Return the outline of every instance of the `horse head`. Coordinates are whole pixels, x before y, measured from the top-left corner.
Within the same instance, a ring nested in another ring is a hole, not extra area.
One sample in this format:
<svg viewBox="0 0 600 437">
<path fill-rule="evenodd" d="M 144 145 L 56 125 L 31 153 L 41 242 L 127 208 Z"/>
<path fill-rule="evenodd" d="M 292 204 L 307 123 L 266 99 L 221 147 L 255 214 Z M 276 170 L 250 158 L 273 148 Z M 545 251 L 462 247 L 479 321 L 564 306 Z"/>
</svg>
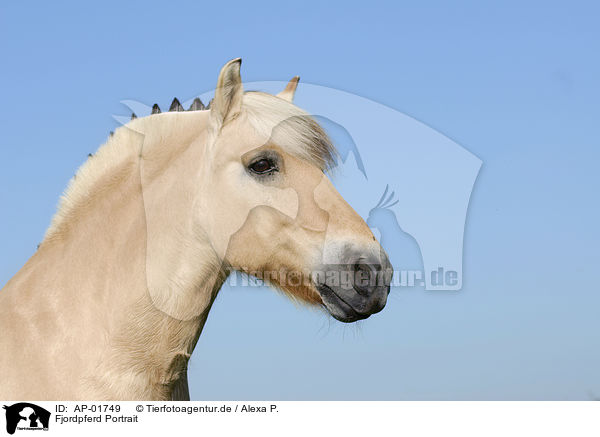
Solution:
<svg viewBox="0 0 600 437">
<path fill-rule="evenodd" d="M 258 92 L 244 92 L 240 74 L 241 61 L 237 58 L 225 65 L 221 71 L 210 115 L 211 130 L 207 162 L 212 163 L 205 170 L 202 185 L 211 192 L 201 206 L 202 225 L 217 253 L 229 267 L 264 278 L 293 297 L 308 303 L 323 305 L 333 317 L 344 322 L 357 321 L 379 311 L 385 306 L 392 272 L 388 257 L 364 221 L 342 197 L 327 178 L 325 171 L 334 161 L 336 152 L 326 133 L 312 117 L 292 103 L 298 81 L 297 77 L 291 80 L 286 89 L 276 96 Z"/>
</svg>

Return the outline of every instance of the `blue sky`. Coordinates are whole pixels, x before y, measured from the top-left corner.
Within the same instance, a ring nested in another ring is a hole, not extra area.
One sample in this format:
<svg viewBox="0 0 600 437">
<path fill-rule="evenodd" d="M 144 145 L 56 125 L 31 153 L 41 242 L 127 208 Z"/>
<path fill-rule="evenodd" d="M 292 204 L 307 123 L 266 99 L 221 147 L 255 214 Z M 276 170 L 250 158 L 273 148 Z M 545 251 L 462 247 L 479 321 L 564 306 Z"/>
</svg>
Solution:
<svg viewBox="0 0 600 437">
<path fill-rule="evenodd" d="M 427 124 L 464 147 L 484 161 L 472 195 L 465 231 L 463 290 L 456 292 L 393 290 L 386 310 L 358 325 L 344 326 L 315 311 L 300 308 L 268 289 L 225 289 L 216 302 L 190 365 L 192 396 L 197 399 L 587 399 L 600 396 L 599 207 L 598 203 L 600 139 L 597 129 L 600 113 L 599 6 L 592 2 L 368 2 L 360 6 L 319 2 L 271 3 L 267 2 L 219 3 L 180 2 L 164 3 L 135 2 L 4 4 L 0 7 L 0 43 L 2 47 L 0 173 L 0 284 L 4 284 L 30 258 L 54 213 L 58 197 L 75 171 L 117 125 L 111 115 L 127 113 L 120 101 L 128 99 L 166 106 L 175 95 L 183 100 L 213 89 L 219 68 L 230 58 L 242 56 L 244 81 L 287 80 L 298 73 L 304 82 L 341 89 L 389 106 Z M 402 158 L 389 149 L 390 160 Z"/>
</svg>

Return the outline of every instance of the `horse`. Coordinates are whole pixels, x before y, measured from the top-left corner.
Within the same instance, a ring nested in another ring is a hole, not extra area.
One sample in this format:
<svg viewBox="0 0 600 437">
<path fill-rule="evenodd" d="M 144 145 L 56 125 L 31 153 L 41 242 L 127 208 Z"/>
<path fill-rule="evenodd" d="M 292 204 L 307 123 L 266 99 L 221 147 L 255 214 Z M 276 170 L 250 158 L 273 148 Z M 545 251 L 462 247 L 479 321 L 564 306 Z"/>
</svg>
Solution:
<svg viewBox="0 0 600 437">
<path fill-rule="evenodd" d="M 363 319 L 384 309 L 393 272 L 388 257 L 366 223 L 338 193 L 326 175 L 336 159 L 336 151 L 322 127 L 307 113 L 292 103 L 299 79 L 295 76 L 280 94 L 274 95 L 243 89 L 239 57 L 222 66 L 213 99 L 207 108 L 197 102 L 191 110 L 183 111 L 178 100 L 167 113 L 154 106 L 150 116 L 136 117 L 110 135 L 105 144 L 83 164 L 69 184 L 38 250 L 0 292 L 0 399 L 105 400 L 189 400 L 187 365 L 220 288 L 232 270 L 266 277 L 269 284 L 299 302 L 319 307 L 336 319 L 348 323 Z"/>
</svg>

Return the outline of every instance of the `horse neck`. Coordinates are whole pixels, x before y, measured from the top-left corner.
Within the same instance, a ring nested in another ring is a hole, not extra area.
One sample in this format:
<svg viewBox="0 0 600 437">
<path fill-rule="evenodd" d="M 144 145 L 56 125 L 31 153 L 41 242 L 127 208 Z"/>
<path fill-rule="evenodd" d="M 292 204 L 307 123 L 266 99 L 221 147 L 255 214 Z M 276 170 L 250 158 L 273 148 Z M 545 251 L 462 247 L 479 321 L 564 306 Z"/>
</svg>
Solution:
<svg viewBox="0 0 600 437">
<path fill-rule="evenodd" d="M 192 164 L 201 162 L 207 114 L 162 114 L 170 124 L 134 123 L 131 129 L 140 128 L 141 134 L 126 133 L 139 139 L 137 145 L 110 144 L 104 147 L 122 147 L 123 153 L 119 160 L 107 161 L 110 153 L 101 149 L 93 159 L 100 160 L 95 164 L 104 169 L 93 181 L 82 181 L 88 194 L 87 198 L 75 201 L 51 230 L 38 251 L 7 286 L 21 306 L 32 312 L 54 310 L 54 315 L 68 331 L 75 329 L 80 333 L 76 345 L 88 345 L 87 355 L 94 354 L 105 374 L 111 374 L 110 387 L 117 387 L 118 373 L 137 371 L 133 382 L 129 376 L 125 385 L 156 386 L 159 392 L 144 393 L 145 396 L 163 397 L 171 381 L 178 378 L 195 345 L 213 300 L 224 279 L 223 272 L 203 236 L 193 235 L 192 204 L 193 177 L 198 173 Z M 70 195 L 76 199 L 78 186 L 76 180 Z M 98 341 L 97 331 L 102 332 L 104 341 Z M 65 342 L 65 349 L 79 347 Z M 69 333 L 65 332 L 65 338 L 73 338 Z"/>
</svg>

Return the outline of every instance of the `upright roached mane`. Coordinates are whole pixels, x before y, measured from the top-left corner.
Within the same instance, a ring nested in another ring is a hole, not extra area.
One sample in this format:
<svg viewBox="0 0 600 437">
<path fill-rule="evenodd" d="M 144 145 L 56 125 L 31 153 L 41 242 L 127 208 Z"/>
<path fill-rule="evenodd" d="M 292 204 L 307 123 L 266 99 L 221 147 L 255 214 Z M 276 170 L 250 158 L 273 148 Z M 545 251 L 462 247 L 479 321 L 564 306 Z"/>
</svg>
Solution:
<svg viewBox="0 0 600 437">
<path fill-rule="evenodd" d="M 283 273 L 269 279 L 293 298 L 321 306 L 337 320 L 348 322 L 364 319 L 385 307 L 392 272 L 387 256 L 365 223 L 335 189 L 323 171 L 336 160 L 336 152 L 323 129 L 309 115 L 291 103 L 298 84 L 297 76 L 276 97 L 260 92 L 244 92 L 240 75 L 241 59 L 228 62 L 219 75 L 215 97 L 206 110 L 198 99 L 187 112 L 175 98 L 170 111 L 162 113 L 156 104 L 149 117 L 135 118 L 121 128 L 81 167 L 67 189 L 40 248 L 0 292 L 0 399 L 133 399 L 188 400 L 187 364 L 218 292 L 230 270 Z M 304 278 L 301 282 L 287 281 L 296 272 Z M 339 282 L 340 277 L 351 277 L 350 287 Z"/>
</svg>

